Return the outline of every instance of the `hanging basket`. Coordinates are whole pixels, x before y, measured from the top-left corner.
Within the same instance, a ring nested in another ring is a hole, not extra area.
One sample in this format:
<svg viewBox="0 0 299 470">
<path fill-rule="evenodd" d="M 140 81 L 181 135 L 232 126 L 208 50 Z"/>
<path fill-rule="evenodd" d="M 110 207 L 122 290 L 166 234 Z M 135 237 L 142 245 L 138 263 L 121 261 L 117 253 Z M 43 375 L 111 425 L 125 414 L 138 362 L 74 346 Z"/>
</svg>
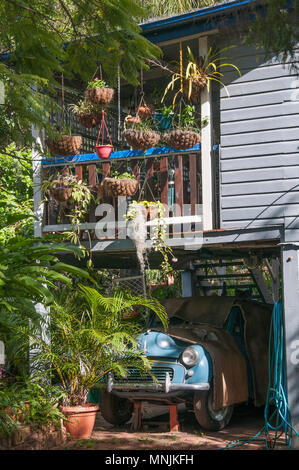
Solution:
<svg viewBox="0 0 299 470">
<path fill-rule="evenodd" d="M 137 191 L 138 187 L 138 183 L 137 179 L 132 179 L 128 178 L 118 179 L 106 177 L 103 181 L 103 187 L 105 195 L 112 197 L 125 196 L 129 197 L 134 195 Z"/>
<path fill-rule="evenodd" d="M 88 129 L 93 128 L 99 125 L 101 118 L 100 114 L 92 113 L 82 113 L 77 116 L 79 122 L 83 127 L 88 128 Z"/>
<path fill-rule="evenodd" d="M 189 149 L 193 147 L 200 142 L 201 138 L 200 134 L 194 131 L 182 130 L 177 129 L 172 131 L 169 133 L 164 134 L 163 138 L 167 143 L 169 147 L 179 150 L 184 150 Z"/>
<path fill-rule="evenodd" d="M 104 159 L 109 159 L 110 156 L 113 148 L 113 146 L 107 126 L 105 120 L 105 113 L 103 109 L 102 112 L 102 119 L 97 140 L 96 145 L 94 149 L 99 158 Z M 104 142 L 105 128 L 110 142 L 110 144 L 104 144 Z M 101 143 L 100 140 L 100 136 L 101 138 Z"/>
<path fill-rule="evenodd" d="M 48 146 L 50 153 L 54 156 L 67 156 L 74 155 L 78 154 L 82 145 L 82 136 L 72 136 L 64 135 L 58 140 L 54 140 L 46 139 L 46 145 Z"/>
<path fill-rule="evenodd" d="M 153 113 L 154 112 L 154 108 L 150 105 L 140 105 L 138 108 L 137 112 L 137 116 L 138 116 L 141 118 L 146 118 L 150 117 Z"/>
<path fill-rule="evenodd" d="M 203 75 L 198 78 L 198 79 L 193 81 L 192 84 L 190 99 L 193 103 L 197 104 L 199 100 L 202 90 L 206 87 L 207 83 L 207 79 L 205 75 L 203 73 Z M 183 82 L 185 83 L 184 84 L 183 88 L 185 96 L 188 97 L 189 95 L 189 82 L 187 80 Z"/>
<path fill-rule="evenodd" d="M 114 96 L 114 89 L 112 88 L 100 87 L 94 87 L 96 88 L 91 88 L 86 90 L 85 93 L 85 98 L 92 103 L 99 104 L 109 104 L 112 100 Z"/>
<path fill-rule="evenodd" d="M 126 127 L 131 128 L 141 123 L 141 120 L 139 116 L 132 116 L 128 115 L 125 119 L 125 123 Z"/>
<path fill-rule="evenodd" d="M 107 196 L 117 197 L 122 195 L 127 197 L 132 196 L 135 194 L 138 188 L 138 182 L 136 179 L 132 179 L 126 178 L 120 179 L 108 178 L 108 177 L 104 179 L 103 184 L 104 191 Z"/>
<path fill-rule="evenodd" d="M 161 138 L 160 134 L 154 131 L 150 130 L 138 130 L 131 129 L 124 131 L 123 135 L 128 145 L 134 149 L 141 150 L 146 150 L 153 147 L 157 146 Z"/>
<path fill-rule="evenodd" d="M 57 186 L 57 187 L 49 191 L 52 198 L 58 202 L 66 202 L 72 195 L 72 189 L 71 187 L 61 186 Z"/>
</svg>

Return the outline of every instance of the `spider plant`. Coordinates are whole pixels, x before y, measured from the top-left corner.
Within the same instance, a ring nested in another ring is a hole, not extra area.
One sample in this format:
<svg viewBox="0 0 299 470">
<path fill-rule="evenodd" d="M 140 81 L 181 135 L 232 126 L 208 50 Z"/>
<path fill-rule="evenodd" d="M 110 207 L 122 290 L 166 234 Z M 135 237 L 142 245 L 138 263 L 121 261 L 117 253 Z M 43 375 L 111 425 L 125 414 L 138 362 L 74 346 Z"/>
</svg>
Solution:
<svg viewBox="0 0 299 470">
<path fill-rule="evenodd" d="M 176 83 L 179 82 L 180 86 L 179 90 L 175 93 L 172 103 L 174 108 L 178 94 L 185 92 L 184 91 L 183 83 L 185 86 L 185 90 L 189 100 L 194 91 L 198 94 L 206 85 L 209 92 L 211 82 L 214 81 L 223 86 L 228 97 L 230 97 L 227 86 L 223 83 L 222 78 L 225 75 L 219 70 L 225 67 L 233 67 L 241 77 L 241 73 L 238 67 L 230 63 L 219 63 L 227 58 L 222 57 L 222 52 L 235 46 L 230 46 L 214 52 L 211 47 L 205 57 L 195 58 L 189 46 L 187 49 L 187 63 L 183 69 L 183 71 L 174 71 L 171 80 L 166 87 L 162 99 L 163 102 L 167 93 L 171 90 L 173 91 Z"/>
</svg>

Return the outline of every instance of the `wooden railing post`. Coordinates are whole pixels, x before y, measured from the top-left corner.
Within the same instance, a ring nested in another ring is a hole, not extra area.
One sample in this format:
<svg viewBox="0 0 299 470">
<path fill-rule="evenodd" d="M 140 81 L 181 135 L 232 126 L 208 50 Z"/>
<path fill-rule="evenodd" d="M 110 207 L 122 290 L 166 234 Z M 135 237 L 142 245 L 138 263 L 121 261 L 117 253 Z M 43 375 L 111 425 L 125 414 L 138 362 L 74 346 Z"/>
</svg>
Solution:
<svg viewBox="0 0 299 470">
<path fill-rule="evenodd" d="M 175 215 L 182 215 L 183 203 L 183 170 L 182 155 L 177 155 L 175 163 L 175 203 L 180 207 L 181 211 L 181 213 Z"/>
<path fill-rule="evenodd" d="M 190 154 L 189 157 L 189 167 L 190 189 L 190 199 L 191 211 L 191 215 L 196 215 L 195 212 L 196 204 L 198 203 L 198 199 L 197 178 L 197 154 Z"/>
<path fill-rule="evenodd" d="M 166 205 L 168 206 L 168 157 L 161 157 L 160 162 L 160 174 L 161 194 L 161 202 Z"/>
</svg>

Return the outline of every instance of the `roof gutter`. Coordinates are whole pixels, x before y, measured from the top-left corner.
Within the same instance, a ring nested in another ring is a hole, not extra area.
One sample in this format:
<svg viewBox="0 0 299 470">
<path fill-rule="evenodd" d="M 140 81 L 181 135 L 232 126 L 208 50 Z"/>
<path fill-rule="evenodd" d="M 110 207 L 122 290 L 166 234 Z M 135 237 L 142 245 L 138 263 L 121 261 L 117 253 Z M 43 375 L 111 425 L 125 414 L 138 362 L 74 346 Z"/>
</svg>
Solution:
<svg viewBox="0 0 299 470">
<path fill-rule="evenodd" d="M 247 6 L 252 3 L 256 3 L 257 0 L 241 0 L 237 1 L 233 1 L 218 5 L 218 6 L 211 7 L 198 10 L 187 13 L 186 14 L 178 15 L 155 21 L 147 23 L 140 24 L 141 29 L 145 34 L 152 31 L 159 29 L 176 26 L 186 23 L 202 19 L 205 19 L 216 14 L 220 14 L 236 8 L 241 7 Z"/>
</svg>

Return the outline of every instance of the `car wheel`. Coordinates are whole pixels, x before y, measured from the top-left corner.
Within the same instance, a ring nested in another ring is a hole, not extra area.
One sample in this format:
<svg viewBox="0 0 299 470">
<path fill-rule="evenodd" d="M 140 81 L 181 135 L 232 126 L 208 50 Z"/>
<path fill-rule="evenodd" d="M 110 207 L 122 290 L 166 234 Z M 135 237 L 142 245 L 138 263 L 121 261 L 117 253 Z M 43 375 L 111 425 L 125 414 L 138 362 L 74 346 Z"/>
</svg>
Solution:
<svg viewBox="0 0 299 470">
<path fill-rule="evenodd" d="M 219 410 L 213 410 L 212 406 L 213 398 L 213 392 L 211 388 L 209 391 L 199 392 L 195 392 L 193 405 L 195 416 L 199 424 L 203 429 L 211 431 L 218 431 L 222 429 L 227 426 L 232 416 L 233 410 L 233 405 L 228 406 L 223 408 Z"/>
<path fill-rule="evenodd" d="M 101 392 L 100 401 L 100 409 L 101 413 L 105 420 L 112 424 L 124 424 L 130 420 L 132 416 L 133 408 L 133 404 L 127 399 L 121 398 L 106 391 Z"/>
</svg>

